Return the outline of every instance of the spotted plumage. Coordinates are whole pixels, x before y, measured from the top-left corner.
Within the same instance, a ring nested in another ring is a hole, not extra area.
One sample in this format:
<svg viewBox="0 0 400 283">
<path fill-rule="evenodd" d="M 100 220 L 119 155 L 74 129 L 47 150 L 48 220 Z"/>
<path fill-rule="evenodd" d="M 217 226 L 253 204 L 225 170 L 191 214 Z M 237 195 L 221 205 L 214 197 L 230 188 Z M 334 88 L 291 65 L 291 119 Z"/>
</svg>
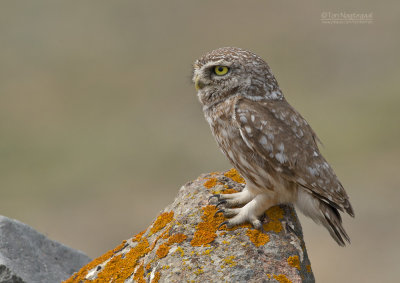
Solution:
<svg viewBox="0 0 400 283">
<path fill-rule="evenodd" d="M 331 167 L 320 153 L 316 135 L 304 118 L 286 101 L 267 63 L 254 53 L 238 48 L 227 47 L 211 51 L 195 62 L 193 78 L 206 119 L 221 150 L 246 181 L 246 188 L 240 193 L 217 196 L 226 207 L 221 211 L 230 218 L 226 225 L 233 226 L 249 221 L 257 228 L 262 228 L 260 216 L 271 206 L 283 203 L 293 203 L 307 216 L 311 217 L 316 222 L 325 226 L 339 245 L 345 245 L 345 240 L 349 242 L 349 238 L 342 226 L 339 211 L 345 211 L 353 217 L 354 212 L 344 189 Z"/>
</svg>

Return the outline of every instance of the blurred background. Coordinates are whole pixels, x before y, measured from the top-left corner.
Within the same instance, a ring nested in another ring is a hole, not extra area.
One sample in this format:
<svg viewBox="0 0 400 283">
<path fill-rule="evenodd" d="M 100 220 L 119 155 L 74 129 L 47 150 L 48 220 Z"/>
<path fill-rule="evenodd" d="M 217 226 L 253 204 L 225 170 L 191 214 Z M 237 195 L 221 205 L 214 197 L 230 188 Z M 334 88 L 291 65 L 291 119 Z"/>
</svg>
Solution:
<svg viewBox="0 0 400 283">
<path fill-rule="evenodd" d="M 237 46 L 254 51 L 269 63 L 287 99 L 311 124 L 324 144 L 322 151 L 335 170 L 350 195 L 356 214 L 355 220 L 345 216 L 344 222 L 353 243 L 342 249 L 332 240 L 326 230 L 301 216 L 309 256 L 317 282 L 394 282 L 398 273 L 400 198 L 400 151 L 399 34 L 400 22 L 398 1 L 311 1 L 305 2 L 287 1 L 10 1 L 0 2 L 0 214 L 25 222 L 51 238 L 83 251 L 92 257 L 97 257 L 148 226 L 159 211 L 172 202 L 181 185 L 206 172 L 227 170 L 231 167 L 217 147 L 204 118 L 191 81 L 191 66 L 194 60 L 208 51 L 223 46 Z M 369 24 L 327 24 L 320 22 L 324 12 L 373 13 L 373 22 Z"/>
</svg>

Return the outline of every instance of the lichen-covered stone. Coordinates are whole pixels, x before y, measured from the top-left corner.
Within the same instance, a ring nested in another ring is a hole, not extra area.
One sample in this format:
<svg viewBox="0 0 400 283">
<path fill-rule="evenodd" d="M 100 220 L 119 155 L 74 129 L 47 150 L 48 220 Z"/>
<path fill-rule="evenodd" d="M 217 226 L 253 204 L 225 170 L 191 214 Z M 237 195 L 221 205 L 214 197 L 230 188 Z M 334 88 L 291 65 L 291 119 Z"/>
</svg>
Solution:
<svg viewBox="0 0 400 283">
<path fill-rule="evenodd" d="M 148 229 L 121 244 L 121 245 L 85 266 L 65 282 L 73 282 L 315 282 L 304 243 L 300 224 L 293 207 L 285 205 L 273 207 L 266 211 L 263 225 L 266 233 L 255 230 L 248 224 L 228 229 L 224 226 L 217 228 L 226 219 L 220 214 L 213 216 L 218 208 L 208 203 L 208 199 L 212 194 L 237 192 L 243 189 L 244 179 L 233 169 L 224 173 L 213 173 L 204 175 L 182 187 L 174 202 L 159 215 Z"/>
</svg>

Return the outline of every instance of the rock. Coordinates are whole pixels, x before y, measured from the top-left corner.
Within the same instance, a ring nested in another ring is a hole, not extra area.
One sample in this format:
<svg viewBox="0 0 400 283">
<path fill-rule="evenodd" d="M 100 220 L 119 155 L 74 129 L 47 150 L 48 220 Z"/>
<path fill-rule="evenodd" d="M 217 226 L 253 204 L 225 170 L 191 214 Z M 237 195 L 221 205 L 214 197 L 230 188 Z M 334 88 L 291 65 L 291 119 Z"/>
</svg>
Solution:
<svg viewBox="0 0 400 283">
<path fill-rule="evenodd" d="M 60 282 L 66 279 L 79 269 L 92 260 L 81 252 L 73 249 L 51 240 L 36 231 L 27 225 L 15 220 L 0 215 L 0 282 L 14 283 L 21 283 L 25 282 L 30 283 Z"/>
<path fill-rule="evenodd" d="M 315 282 L 303 239 L 300 223 L 292 206 L 283 205 L 274 207 L 265 212 L 264 227 L 266 234 L 254 229 L 247 224 L 229 229 L 224 226 L 217 228 L 225 220 L 221 213 L 214 217 L 217 207 L 208 203 L 208 198 L 214 193 L 231 193 L 242 190 L 244 179 L 233 169 L 227 172 L 204 175 L 182 187 L 173 203 L 166 208 L 155 220 L 150 227 L 87 265 L 66 281 L 66 283 L 77 282 L 265 282 Z"/>
</svg>

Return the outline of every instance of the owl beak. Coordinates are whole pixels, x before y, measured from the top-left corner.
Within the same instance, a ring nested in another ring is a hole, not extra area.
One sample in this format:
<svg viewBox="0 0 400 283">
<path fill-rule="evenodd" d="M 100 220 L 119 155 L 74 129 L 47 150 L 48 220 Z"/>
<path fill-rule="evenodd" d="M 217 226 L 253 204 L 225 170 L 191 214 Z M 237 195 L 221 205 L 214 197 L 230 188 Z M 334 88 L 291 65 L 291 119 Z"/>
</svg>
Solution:
<svg viewBox="0 0 400 283">
<path fill-rule="evenodd" d="M 202 89 L 205 85 L 200 79 L 199 76 L 196 76 L 195 79 L 195 89 L 198 91 Z"/>
</svg>

